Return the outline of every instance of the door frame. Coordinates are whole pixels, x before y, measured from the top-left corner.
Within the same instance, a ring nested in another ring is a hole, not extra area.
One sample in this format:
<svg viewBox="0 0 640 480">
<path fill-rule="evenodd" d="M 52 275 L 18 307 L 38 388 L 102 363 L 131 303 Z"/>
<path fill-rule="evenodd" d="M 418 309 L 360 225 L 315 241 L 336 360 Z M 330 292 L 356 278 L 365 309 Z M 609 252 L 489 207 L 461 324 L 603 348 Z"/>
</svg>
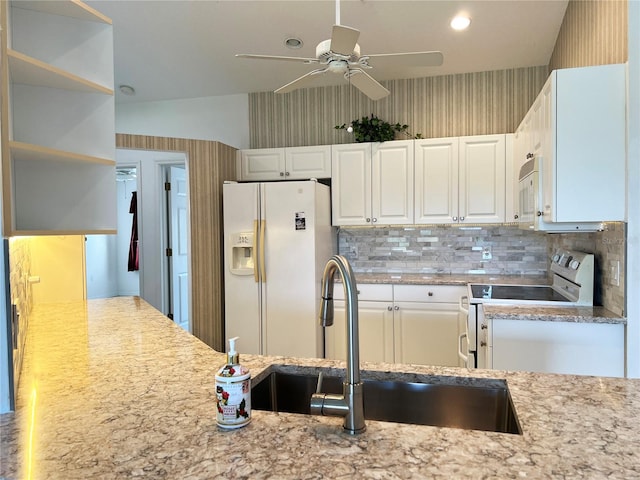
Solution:
<svg viewBox="0 0 640 480">
<path fill-rule="evenodd" d="M 138 222 L 140 254 L 140 297 L 165 314 L 169 313 L 167 276 L 169 274 L 165 257 L 167 222 L 164 185 L 164 168 L 168 165 L 184 164 L 187 178 L 187 196 L 190 197 L 189 174 L 189 161 L 187 152 L 116 148 L 116 167 L 136 165 L 138 179 Z M 192 275 L 189 271 L 188 280 L 188 309 L 191 329 L 192 296 L 191 291 Z M 187 262 L 191 266 L 191 226 L 188 222 Z M 188 216 L 190 218 L 190 201 L 187 202 Z"/>
</svg>

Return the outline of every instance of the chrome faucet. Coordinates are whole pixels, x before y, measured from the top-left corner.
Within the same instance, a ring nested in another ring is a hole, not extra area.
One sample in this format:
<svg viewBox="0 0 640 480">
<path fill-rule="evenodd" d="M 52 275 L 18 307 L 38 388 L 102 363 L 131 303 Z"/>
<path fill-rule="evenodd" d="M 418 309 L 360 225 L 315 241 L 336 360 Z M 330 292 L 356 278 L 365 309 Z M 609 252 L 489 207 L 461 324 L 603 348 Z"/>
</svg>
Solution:
<svg viewBox="0 0 640 480">
<path fill-rule="evenodd" d="M 346 378 L 343 383 L 343 395 L 319 393 L 322 384 L 319 376 L 317 393 L 313 394 L 311 398 L 311 414 L 321 415 L 344 416 L 343 428 L 350 434 L 355 434 L 364 432 L 366 428 L 364 418 L 363 395 L 363 384 L 360 378 L 358 321 L 358 305 L 356 281 L 352 269 L 345 257 L 336 255 L 330 258 L 325 267 L 322 279 L 322 299 L 320 315 L 320 321 L 323 328 L 333 325 L 334 308 L 333 299 L 334 276 L 336 271 L 341 274 L 346 302 L 345 314 L 346 318 L 347 358 Z"/>
</svg>

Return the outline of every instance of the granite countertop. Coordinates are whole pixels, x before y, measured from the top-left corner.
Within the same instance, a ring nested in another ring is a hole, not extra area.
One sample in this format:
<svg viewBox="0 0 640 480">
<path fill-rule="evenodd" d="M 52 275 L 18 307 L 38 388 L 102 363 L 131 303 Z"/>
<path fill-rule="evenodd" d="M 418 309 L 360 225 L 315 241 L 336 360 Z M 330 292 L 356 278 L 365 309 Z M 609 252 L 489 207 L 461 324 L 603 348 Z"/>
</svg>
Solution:
<svg viewBox="0 0 640 480">
<path fill-rule="evenodd" d="M 529 306 L 517 305 L 504 305 L 486 304 L 482 306 L 487 319 L 510 320 L 551 321 L 557 322 L 626 324 L 626 318 L 619 315 L 601 306 L 564 306 L 558 307 L 533 305 Z"/>
<path fill-rule="evenodd" d="M 368 421 L 366 432 L 356 437 L 343 433 L 340 418 L 253 411 L 251 424 L 238 430 L 224 431 L 215 426 L 214 375 L 225 357 L 188 334 L 139 298 L 122 297 L 38 308 L 31 316 L 24 367 L 20 382 L 17 413 L 0 415 L 0 478 L 110 479 L 135 478 L 164 479 L 398 479 L 421 478 L 640 478 L 640 431 L 636 417 L 640 409 L 640 380 L 572 376 L 386 364 L 363 364 L 366 371 L 410 372 L 423 376 L 453 376 L 463 382 L 479 378 L 506 379 L 523 433 L 519 435 Z M 260 379 L 278 365 L 342 368 L 343 364 L 335 361 L 242 355 L 242 363 L 250 368 L 255 379 Z"/>
<path fill-rule="evenodd" d="M 557 307 L 534 305 L 507 305 L 485 304 L 484 309 L 487 318 L 545 321 L 559 321 L 585 323 L 621 323 L 626 324 L 626 318 L 619 315 L 601 306 L 561 306 Z M 465 286 L 470 283 L 508 284 L 527 285 L 549 285 L 547 277 L 519 275 L 493 275 L 473 274 L 463 275 L 441 274 L 368 273 L 359 273 L 355 273 L 357 283 L 362 284 L 443 285 Z"/>
</svg>

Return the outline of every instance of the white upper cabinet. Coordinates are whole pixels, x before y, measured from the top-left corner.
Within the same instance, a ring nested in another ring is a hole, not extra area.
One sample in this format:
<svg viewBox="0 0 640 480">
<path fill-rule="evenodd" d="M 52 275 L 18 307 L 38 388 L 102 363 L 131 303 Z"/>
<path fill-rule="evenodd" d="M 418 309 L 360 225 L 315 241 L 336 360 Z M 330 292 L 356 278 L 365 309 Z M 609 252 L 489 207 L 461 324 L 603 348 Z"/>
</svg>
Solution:
<svg viewBox="0 0 640 480">
<path fill-rule="evenodd" d="M 79 1 L 34 2 L 33 1 L 2 2 L 2 105 L 3 231 L 5 235 L 113 233 L 116 228 L 115 138 L 113 83 L 113 37 L 111 20 Z"/>
<path fill-rule="evenodd" d="M 332 187 L 333 225 L 381 225 L 414 223 L 413 171 L 414 157 L 413 140 L 378 143 L 370 143 L 335 145 L 332 148 Z"/>
<path fill-rule="evenodd" d="M 545 221 L 561 222 L 614 221 L 625 221 L 626 127 L 626 79 L 625 64 L 555 70 L 542 92 L 551 108 L 546 111 L 545 127 L 549 130 L 545 133 L 544 172 L 550 172 L 550 182 L 544 182 L 543 199 Z"/>
<path fill-rule="evenodd" d="M 471 223 L 500 223 L 505 221 L 505 135 L 485 135 L 481 136 L 460 137 L 459 176 L 459 221 Z"/>
<path fill-rule="evenodd" d="M 264 149 L 239 150 L 237 153 L 238 163 L 238 179 L 245 181 L 254 181 L 275 180 L 284 179 L 285 167 L 285 159 L 284 148 L 270 148 Z"/>
<path fill-rule="evenodd" d="M 458 172 L 459 142 L 457 136 L 448 138 L 417 140 L 415 144 L 415 223 L 451 223 L 457 220 L 458 212 Z"/>
<path fill-rule="evenodd" d="M 500 223 L 505 221 L 505 187 L 506 145 L 505 134 L 419 140 L 415 141 L 415 155 L 416 223 Z"/>
<path fill-rule="evenodd" d="M 238 151 L 238 179 L 244 181 L 296 180 L 315 178 L 331 178 L 331 146 L 327 145 L 320 146 L 296 147 L 242 150 Z"/>
</svg>

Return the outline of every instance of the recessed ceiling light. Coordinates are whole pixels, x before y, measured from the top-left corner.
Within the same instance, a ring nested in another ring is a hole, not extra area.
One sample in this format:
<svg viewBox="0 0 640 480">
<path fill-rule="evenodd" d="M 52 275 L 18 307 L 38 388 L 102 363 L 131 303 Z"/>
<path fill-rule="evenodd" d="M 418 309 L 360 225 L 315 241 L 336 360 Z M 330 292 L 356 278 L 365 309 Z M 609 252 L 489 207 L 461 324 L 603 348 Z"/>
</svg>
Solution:
<svg viewBox="0 0 640 480">
<path fill-rule="evenodd" d="M 471 18 L 465 15 L 458 15 L 451 20 L 450 26 L 455 30 L 462 30 L 467 29 L 471 22 Z"/>
<path fill-rule="evenodd" d="M 119 91 L 123 94 L 128 96 L 132 96 L 135 95 L 135 89 L 132 87 L 128 85 L 120 85 L 119 87 Z"/>
<path fill-rule="evenodd" d="M 287 38 L 286 38 L 284 43 L 287 48 L 294 49 L 298 49 L 302 47 L 304 42 L 300 39 L 296 37 L 289 37 Z"/>
</svg>

